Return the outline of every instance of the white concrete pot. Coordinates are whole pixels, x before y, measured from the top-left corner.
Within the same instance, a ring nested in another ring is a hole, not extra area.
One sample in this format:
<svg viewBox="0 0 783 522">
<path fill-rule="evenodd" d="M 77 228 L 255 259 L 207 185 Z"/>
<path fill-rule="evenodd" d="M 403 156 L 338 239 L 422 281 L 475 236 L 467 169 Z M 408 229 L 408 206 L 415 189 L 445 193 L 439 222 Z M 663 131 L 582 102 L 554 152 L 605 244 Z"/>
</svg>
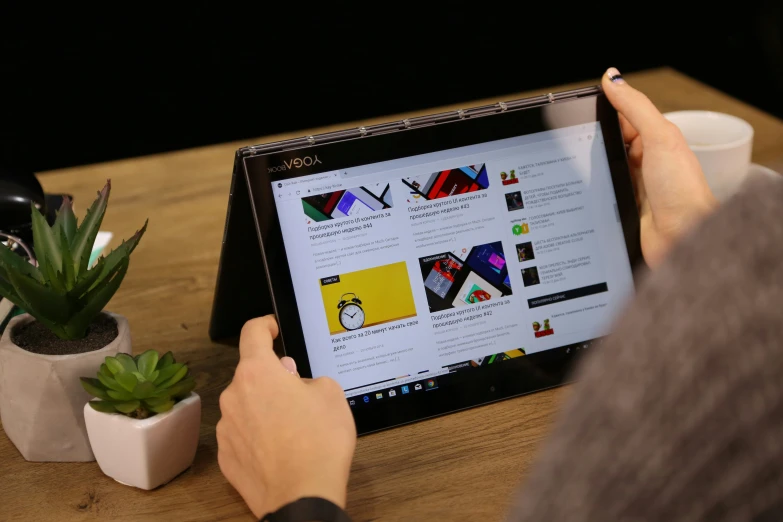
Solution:
<svg viewBox="0 0 783 522">
<path fill-rule="evenodd" d="M 11 333 L 15 327 L 34 320 L 28 313 L 11 319 L 0 342 L 0 418 L 4 431 L 26 460 L 59 462 L 88 461 L 95 460 L 86 432 L 82 409 L 91 398 L 79 381 L 79 377 L 94 377 L 107 356 L 116 356 L 119 352 L 131 354 L 131 338 L 127 320 L 122 316 L 104 311 L 117 321 L 118 335 L 112 342 L 100 350 L 72 355 L 43 355 L 30 352 L 16 346 L 11 340 Z"/>
<path fill-rule="evenodd" d="M 97 461 L 103 473 L 123 484 L 147 490 L 153 489 L 170 481 L 192 465 L 198 444 L 201 414 L 201 399 L 196 393 L 192 393 L 167 412 L 140 420 L 116 413 L 102 413 L 91 408 L 88 403 L 84 405 L 84 416 L 91 444 Z"/>
</svg>

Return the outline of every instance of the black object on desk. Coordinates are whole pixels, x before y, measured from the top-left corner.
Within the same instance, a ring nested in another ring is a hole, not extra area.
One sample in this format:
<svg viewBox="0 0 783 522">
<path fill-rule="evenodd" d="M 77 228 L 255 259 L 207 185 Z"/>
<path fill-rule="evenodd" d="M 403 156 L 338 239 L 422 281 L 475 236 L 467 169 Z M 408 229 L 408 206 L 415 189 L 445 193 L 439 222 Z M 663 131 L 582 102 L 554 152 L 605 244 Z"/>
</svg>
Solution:
<svg viewBox="0 0 783 522">
<path fill-rule="evenodd" d="M 61 206 L 64 198 L 68 197 L 72 200 L 72 196 L 65 194 L 45 194 L 39 182 L 33 173 L 0 167 L 0 233 L 16 237 L 29 247 L 33 246 L 31 211 L 32 205 L 43 213 L 50 225 L 54 224 L 57 212 Z"/>
<path fill-rule="evenodd" d="M 16 236 L 28 245 L 32 245 L 31 204 L 37 208 L 46 211 L 46 199 L 41 185 L 32 173 L 4 168 L 0 167 L 0 232 Z"/>
</svg>

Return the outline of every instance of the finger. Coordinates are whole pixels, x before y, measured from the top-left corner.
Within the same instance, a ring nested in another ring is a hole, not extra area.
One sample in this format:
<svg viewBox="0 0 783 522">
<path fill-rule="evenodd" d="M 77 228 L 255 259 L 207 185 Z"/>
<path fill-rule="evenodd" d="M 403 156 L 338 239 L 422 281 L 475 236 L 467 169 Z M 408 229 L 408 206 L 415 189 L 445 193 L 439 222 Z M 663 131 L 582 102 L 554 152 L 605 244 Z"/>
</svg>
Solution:
<svg viewBox="0 0 783 522">
<path fill-rule="evenodd" d="M 619 120 L 624 141 L 627 144 L 631 144 L 633 141 L 639 134 L 638 132 L 623 115 L 618 113 Z"/>
<path fill-rule="evenodd" d="M 643 138 L 665 135 L 669 132 L 670 124 L 650 100 L 644 94 L 630 86 L 623 78 L 617 69 L 612 67 L 607 70 L 602 79 L 602 87 L 607 97 L 615 108 Z"/>
<path fill-rule="evenodd" d="M 263 317 L 250 320 L 243 326 L 239 344 L 240 358 L 263 357 L 275 357 L 273 349 L 273 341 L 278 333 L 278 325 L 273 315 L 268 315 Z"/>
<path fill-rule="evenodd" d="M 295 360 L 291 357 L 285 356 L 280 359 L 282 366 L 290 373 L 294 375 L 298 376 L 297 367 Z"/>
<path fill-rule="evenodd" d="M 261 320 L 266 321 L 266 324 L 273 339 L 276 339 L 279 333 L 279 326 L 275 316 L 273 314 L 269 314 L 260 318 Z"/>
</svg>

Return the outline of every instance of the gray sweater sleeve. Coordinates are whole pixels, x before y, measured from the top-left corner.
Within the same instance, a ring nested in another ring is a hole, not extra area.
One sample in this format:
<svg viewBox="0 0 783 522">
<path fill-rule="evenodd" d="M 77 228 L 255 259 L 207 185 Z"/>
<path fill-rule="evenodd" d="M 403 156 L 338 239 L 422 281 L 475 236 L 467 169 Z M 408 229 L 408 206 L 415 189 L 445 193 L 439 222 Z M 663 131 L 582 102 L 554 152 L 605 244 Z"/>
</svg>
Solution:
<svg viewBox="0 0 783 522">
<path fill-rule="evenodd" d="M 743 191 L 679 244 L 661 268 L 645 276 L 628 311 L 620 318 L 610 339 L 586 358 L 552 432 L 515 497 L 509 520 L 526 522 L 715 521 L 783 521 L 783 181 L 754 179 L 745 184 Z"/>
</svg>

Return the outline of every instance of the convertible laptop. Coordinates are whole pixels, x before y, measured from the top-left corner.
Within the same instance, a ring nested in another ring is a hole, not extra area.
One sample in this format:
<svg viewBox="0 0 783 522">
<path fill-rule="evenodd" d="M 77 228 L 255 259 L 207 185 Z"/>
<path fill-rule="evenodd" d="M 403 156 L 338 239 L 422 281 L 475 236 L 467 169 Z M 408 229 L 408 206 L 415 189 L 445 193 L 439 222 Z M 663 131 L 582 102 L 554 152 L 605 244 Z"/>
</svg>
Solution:
<svg viewBox="0 0 783 522">
<path fill-rule="evenodd" d="M 211 331 L 212 338 L 234 337 L 247 319 L 266 313 L 277 314 L 283 351 L 295 359 L 303 377 L 329 376 L 341 384 L 361 434 L 563 384 L 574 361 L 610 331 L 612 320 L 634 292 L 632 268 L 640 260 L 639 221 L 617 114 L 598 87 L 594 87 L 244 148 L 237 152 Z"/>
</svg>

